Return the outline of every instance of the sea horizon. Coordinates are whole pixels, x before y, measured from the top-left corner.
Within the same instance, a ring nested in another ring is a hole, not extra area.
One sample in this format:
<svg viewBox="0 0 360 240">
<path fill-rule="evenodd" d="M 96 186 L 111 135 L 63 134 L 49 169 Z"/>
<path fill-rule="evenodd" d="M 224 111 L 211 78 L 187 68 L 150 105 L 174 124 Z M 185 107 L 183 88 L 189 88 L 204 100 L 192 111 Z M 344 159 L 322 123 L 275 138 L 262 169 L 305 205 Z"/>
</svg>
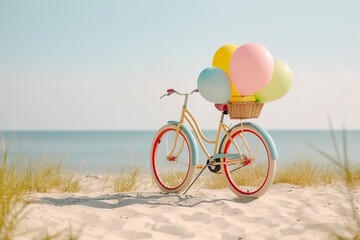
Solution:
<svg viewBox="0 0 360 240">
<path fill-rule="evenodd" d="M 96 173 L 106 173 L 125 165 L 140 165 L 148 170 L 150 163 L 150 150 L 153 139 L 157 130 L 15 130 L 8 130 L 4 131 L 0 131 L 0 153 L 6 149 L 10 156 L 21 156 L 25 159 L 36 159 L 45 156 L 46 160 L 61 159 L 64 164 L 65 169 L 71 172 Z M 304 130 L 298 129 L 285 129 L 281 130 L 267 130 L 274 141 L 278 151 L 279 157 L 277 162 L 279 167 L 283 166 L 287 163 L 302 159 L 308 159 L 319 163 L 328 161 L 312 148 L 315 147 L 326 152 L 331 155 L 336 154 L 332 137 L 334 135 L 337 141 L 337 145 L 343 152 L 343 130 L 328 130 L 320 129 L 314 130 L 308 129 Z M 360 130 L 346 130 L 347 146 L 347 153 L 351 162 L 360 163 L 360 152 L 357 145 L 360 141 Z M 204 135 L 213 140 L 216 135 L 216 130 L 204 130 Z M 204 164 L 206 161 L 205 156 L 199 148 L 199 163 Z M 210 153 L 212 149 L 207 145 Z"/>
</svg>

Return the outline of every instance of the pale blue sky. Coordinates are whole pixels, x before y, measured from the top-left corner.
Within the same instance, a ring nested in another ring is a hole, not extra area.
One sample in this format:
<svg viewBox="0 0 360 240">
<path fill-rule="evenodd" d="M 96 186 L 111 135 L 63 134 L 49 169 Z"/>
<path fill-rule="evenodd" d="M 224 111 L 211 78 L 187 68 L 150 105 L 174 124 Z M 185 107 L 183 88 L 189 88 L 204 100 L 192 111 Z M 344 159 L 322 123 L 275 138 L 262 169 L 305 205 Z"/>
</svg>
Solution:
<svg viewBox="0 0 360 240">
<path fill-rule="evenodd" d="M 215 52 L 221 45 L 231 43 L 240 45 L 249 42 L 263 43 L 272 53 L 275 59 L 282 59 L 290 65 L 294 74 L 293 87 L 283 99 L 265 105 L 261 117 L 255 121 L 268 129 L 312 129 L 316 128 L 327 129 L 329 117 L 336 128 L 360 129 L 359 93 L 360 85 L 360 30 L 359 1 L 304 0 L 298 1 L 281 0 L 245 1 L 111 1 L 107 0 L 95 1 L 0 0 L 0 130 L 57 130 L 128 129 L 157 129 L 169 119 L 178 118 L 182 100 L 174 96 L 160 101 L 158 97 L 171 87 L 185 92 L 196 88 L 197 77 L 204 68 L 210 66 Z M 198 95 L 190 99 L 190 108 L 203 128 L 215 129 L 218 119 L 218 114 L 211 104 Z"/>
</svg>

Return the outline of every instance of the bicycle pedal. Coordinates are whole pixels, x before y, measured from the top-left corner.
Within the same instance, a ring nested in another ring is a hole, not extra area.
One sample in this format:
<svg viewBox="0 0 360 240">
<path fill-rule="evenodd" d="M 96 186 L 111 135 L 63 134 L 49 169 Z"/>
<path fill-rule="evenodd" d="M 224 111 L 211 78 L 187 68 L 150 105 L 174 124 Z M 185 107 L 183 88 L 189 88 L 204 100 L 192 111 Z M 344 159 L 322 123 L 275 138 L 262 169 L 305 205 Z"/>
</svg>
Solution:
<svg viewBox="0 0 360 240">
<path fill-rule="evenodd" d="M 203 168 L 203 164 L 197 164 L 196 168 L 198 169 L 202 169 Z"/>
</svg>

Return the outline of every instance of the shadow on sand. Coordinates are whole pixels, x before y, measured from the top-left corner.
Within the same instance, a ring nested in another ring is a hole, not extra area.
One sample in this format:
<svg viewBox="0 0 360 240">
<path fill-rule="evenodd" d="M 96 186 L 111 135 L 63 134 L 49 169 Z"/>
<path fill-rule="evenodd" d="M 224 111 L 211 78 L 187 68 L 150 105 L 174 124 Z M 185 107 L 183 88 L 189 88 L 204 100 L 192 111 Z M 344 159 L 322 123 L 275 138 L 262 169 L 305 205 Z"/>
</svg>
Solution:
<svg viewBox="0 0 360 240">
<path fill-rule="evenodd" d="M 56 206 L 60 206 L 81 205 L 90 207 L 95 208 L 99 208 L 110 209 L 123 207 L 135 204 L 143 204 L 155 206 L 159 206 L 163 205 L 181 207 L 192 207 L 200 204 L 219 203 L 226 201 L 231 202 L 247 203 L 252 202 L 255 198 L 239 198 L 233 199 L 215 198 L 211 199 L 207 197 L 198 197 L 190 195 L 172 194 L 148 192 L 142 193 L 126 193 L 110 194 L 102 195 L 97 197 L 81 196 L 74 196 L 62 198 L 47 197 L 43 197 L 35 199 L 34 198 L 34 202 L 52 205 Z"/>
</svg>

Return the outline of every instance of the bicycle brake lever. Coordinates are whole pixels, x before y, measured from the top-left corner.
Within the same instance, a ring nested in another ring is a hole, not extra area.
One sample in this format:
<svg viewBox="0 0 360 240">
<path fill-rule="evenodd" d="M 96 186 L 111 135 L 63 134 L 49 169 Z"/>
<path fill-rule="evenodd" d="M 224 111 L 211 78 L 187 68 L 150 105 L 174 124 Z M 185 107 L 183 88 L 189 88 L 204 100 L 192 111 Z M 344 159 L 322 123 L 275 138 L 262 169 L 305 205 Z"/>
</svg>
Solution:
<svg viewBox="0 0 360 240">
<path fill-rule="evenodd" d="M 169 96 L 171 94 L 165 94 L 161 96 L 160 99 L 161 99 L 166 96 Z"/>
<path fill-rule="evenodd" d="M 173 89 L 167 89 L 167 94 L 162 95 L 160 98 L 161 99 L 166 96 L 170 96 L 171 94 L 175 93 L 175 90 Z"/>
</svg>

